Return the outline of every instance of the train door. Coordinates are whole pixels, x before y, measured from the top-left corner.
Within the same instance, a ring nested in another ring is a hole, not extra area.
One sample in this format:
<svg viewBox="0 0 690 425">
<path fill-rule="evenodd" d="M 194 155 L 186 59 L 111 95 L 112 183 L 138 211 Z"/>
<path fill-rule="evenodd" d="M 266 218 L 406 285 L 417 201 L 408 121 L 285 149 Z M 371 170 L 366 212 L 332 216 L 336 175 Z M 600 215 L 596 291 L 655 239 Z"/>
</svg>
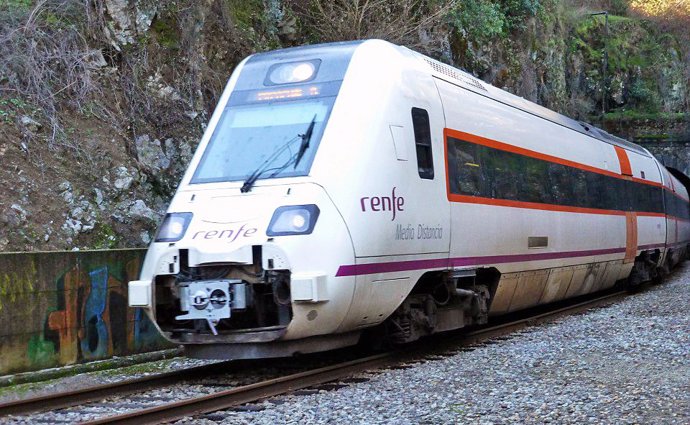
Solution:
<svg viewBox="0 0 690 425">
<path fill-rule="evenodd" d="M 356 193 L 355 218 L 347 222 L 352 236 L 357 264 L 377 264 L 376 269 L 385 272 L 402 268 L 416 269 L 417 263 L 398 263 L 413 261 L 447 259 L 450 241 L 448 203 L 446 197 L 443 146 L 443 131 L 445 122 L 441 105 L 435 88 L 430 94 L 437 98 L 427 99 L 428 90 L 418 90 L 425 94 L 412 98 L 399 93 L 390 96 L 371 130 L 371 142 L 367 147 L 367 159 L 374 169 L 367 171 L 370 178 L 360 181 Z"/>
<path fill-rule="evenodd" d="M 353 233 L 361 232 L 361 227 L 366 226 L 373 230 L 369 233 L 370 243 L 356 245 L 356 288 L 348 318 L 343 326 L 366 327 L 378 324 L 389 316 L 407 296 L 414 285 L 427 270 L 447 269 L 450 241 L 449 208 L 445 193 L 445 181 L 443 145 L 444 114 L 434 86 L 431 92 L 419 88 L 419 83 L 416 89 L 426 95 L 412 98 L 401 96 L 390 103 L 397 106 L 396 113 L 389 116 L 388 121 L 381 124 L 387 127 L 387 138 L 381 143 L 390 143 L 394 157 L 393 162 L 386 173 L 378 178 L 374 185 L 387 188 L 387 192 L 367 194 L 360 199 L 360 208 L 366 212 L 366 222 L 357 223 L 351 226 Z M 382 209 L 391 205 L 390 212 L 373 214 L 368 212 Z"/>
</svg>

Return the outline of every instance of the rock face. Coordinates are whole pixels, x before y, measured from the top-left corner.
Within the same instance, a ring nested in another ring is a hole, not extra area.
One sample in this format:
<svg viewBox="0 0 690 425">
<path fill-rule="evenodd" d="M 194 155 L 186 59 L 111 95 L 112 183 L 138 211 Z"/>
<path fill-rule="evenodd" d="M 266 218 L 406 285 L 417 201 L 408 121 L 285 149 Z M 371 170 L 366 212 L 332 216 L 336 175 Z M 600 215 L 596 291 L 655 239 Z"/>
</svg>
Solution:
<svg viewBox="0 0 690 425">
<path fill-rule="evenodd" d="M 687 142 L 666 143 L 646 143 L 642 146 L 646 148 L 666 166 L 674 168 L 690 176 L 690 137 Z"/>
<path fill-rule="evenodd" d="M 151 140 L 148 135 L 141 135 L 134 140 L 137 148 L 138 158 L 142 165 L 142 167 L 155 173 L 169 168 L 171 163 L 170 159 L 163 150 L 163 146 L 159 139 Z"/>
<path fill-rule="evenodd" d="M 106 23 L 106 34 L 111 40 L 112 46 L 119 51 L 125 46 L 134 42 L 137 36 L 144 35 L 150 26 L 158 8 L 158 2 L 143 0 L 104 0 L 105 11 L 110 18 Z"/>
<path fill-rule="evenodd" d="M 134 181 L 134 176 L 126 167 L 122 166 L 115 169 L 115 180 L 113 186 L 116 190 L 121 191 L 125 191 L 129 189 Z"/>
<path fill-rule="evenodd" d="M 159 218 L 158 214 L 146 205 L 146 203 L 142 200 L 136 200 L 129 206 L 128 211 L 128 218 L 138 220 L 147 220 L 151 222 L 156 223 Z"/>
<path fill-rule="evenodd" d="M 105 0 L 84 5 L 79 2 L 66 2 L 60 10 L 33 8 L 14 1 L 4 10 L 0 38 L 18 42 L 0 44 L 0 86 L 0 250 L 60 250 L 143 246 L 149 243 L 184 172 L 233 68 L 245 57 L 255 52 L 316 42 L 358 38 L 382 38 L 402 44 L 459 67 L 496 86 L 570 116 L 604 126 L 608 131 L 642 143 L 678 169 L 689 171 L 686 141 L 690 141 L 690 44 L 685 17 L 677 14 L 655 16 L 636 6 L 645 2 L 610 2 L 608 37 L 602 16 L 590 16 L 595 11 L 571 6 L 577 2 L 562 0 L 433 2 L 421 0 L 414 9 L 405 8 L 405 2 L 369 2 L 366 9 L 352 10 L 350 2 L 259 0 L 216 2 L 211 0 L 163 2 L 148 0 Z M 603 58 L 605 49 L 608 53 L 605 79 Z M 607 113 L 602 117 L 602 99 Z"/>
</svg>

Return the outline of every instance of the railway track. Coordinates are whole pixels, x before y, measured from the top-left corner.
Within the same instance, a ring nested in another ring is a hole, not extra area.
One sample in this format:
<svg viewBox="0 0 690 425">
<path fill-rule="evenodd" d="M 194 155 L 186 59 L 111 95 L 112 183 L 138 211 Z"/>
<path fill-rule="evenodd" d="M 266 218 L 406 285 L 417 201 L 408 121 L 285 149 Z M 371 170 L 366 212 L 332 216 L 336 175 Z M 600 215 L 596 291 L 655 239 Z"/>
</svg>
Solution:
<svg viewBox="0 0 690 425">
<path fill-rule="evenodd" d="M 551 321 L 558 317 L 588 310 L 614 301 L 625 296 L 626 292 L 617 292 L 527 316 L 464 333 L 453 333 L 433 340 L 433 344 L 419 344 L 403 349 L 340 362 L 267 379 L 218 391 L 216 383 L 213 393 L 186 397 L 181 400 L 174 396 L 158 405 L 130 410 L 124 413 L 110 416 L 102 414 L 93 419 L 88 419 L 83 423 L 98 424 L 130 424 L 159 423 L 231 408 L 263 399 L 342 380 L 362 372 L 394 367 L 403 367 L 436 356 L 451 355 L 455 352 L 481 342 L 505 336 L 529 326 Z M 135 394 L 163 387 L 177 385 L 188 380 L 197 380 L 247 367 L 239 362 L 222 362 L 209 365 L 80 390 L 0 404 L 0 418 L 32 421 L 33 416 L 25 416 L 32 412 L 62 409 L 69 413 L 69 406 L 88 406 L 89 402 L 107 399 L 123 399 L 125 404 L 134 405 L 138 403 L 126 403 L 126 394 Z M 74 422 L 76 418 L 67 414 L 64 422 Z"/>
</svg>

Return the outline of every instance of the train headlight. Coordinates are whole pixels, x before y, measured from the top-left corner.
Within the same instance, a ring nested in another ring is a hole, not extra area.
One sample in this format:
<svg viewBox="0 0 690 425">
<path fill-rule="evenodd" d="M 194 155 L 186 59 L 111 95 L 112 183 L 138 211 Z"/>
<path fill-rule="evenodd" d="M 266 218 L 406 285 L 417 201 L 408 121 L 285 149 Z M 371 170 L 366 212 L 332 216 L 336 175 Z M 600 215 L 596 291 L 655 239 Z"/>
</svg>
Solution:
<svg viewBox="0 0 690 425">
<path fill-rule="evenodd" d="M 156 242 L 175 242 L 180 240 L 184 235 L 194 214 L 188 212 L 182 213 L 167 213 L 155 239 Z"/>
<path fill-rule="evenodd" d="M 268 85 L 275 85 L 293 83 L 298 83 L 310 81 L 315 77 L 321 61 L 319 60 L 312 60 L 310 61 L 305 61 L 280 64 L 276 64 L 270 67 L 268 74 L 264 83 Z"/>
<path fill-rule="evenodd" d="M 283 206 L 276 209 L 267 230 L 267 236 L 274 236 L 297 235 L 311 234 L 313 230 L 320 212 L 319 208 L 315 205 L 297 205 L 293 206 Z"/>
</svg>

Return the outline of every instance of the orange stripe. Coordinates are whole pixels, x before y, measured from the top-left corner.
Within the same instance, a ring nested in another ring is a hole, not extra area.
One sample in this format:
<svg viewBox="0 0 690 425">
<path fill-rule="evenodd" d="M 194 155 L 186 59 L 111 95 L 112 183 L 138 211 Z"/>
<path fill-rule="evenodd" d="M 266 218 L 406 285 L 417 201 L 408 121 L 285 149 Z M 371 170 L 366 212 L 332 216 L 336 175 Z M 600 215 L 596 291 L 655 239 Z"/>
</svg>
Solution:
<svg viewBox="0 0 690 425">
<path fill-rule="evenodd" d="M 642 216 L 645 217 L 656 217 L 665 218 L 667 214 L 663 213 L 651 212 L 635 212 L 638 217 Z"/>
<path fill-rule="evenodd" d="M 689 203 L 690 201 L 677 192 L 671 192 L 673 195 L 687 203 Z"/>
<path fill-rule="evenodd" d="M 448 136 L 463 140 L 469 142 L 501 150 L 515 153 L 526 156 L 583 170 L 621 179 L 621 175 L 617 173 L 568 160 L 519 147 L 468 133 L 446 128 L 444 131 L 446 152 L 447 150 L 447 140 Z M 659 183 L 642 179 L 633 179 L 637 182 L 653 186 L 662 187 L 663 185 Z"/>
<path fill-rule="evenodd" d="M 448 162 L 448 138 L 452 137 L 472 143 L 539 159 L 563 165 L 620 179 L 631 180 L 638 183 L 664 188 L 663 184 L 634 177 L 626 176 L 583 164 L 500 142 L 494 140 L 448 128 L 444 128 L 444 146 L 446 185 L 448 201 L 455 202 L 501 206 L 528 209 L 536 209 L 548 211 L 567 212 L 622 216 L 626 215 L 626 211 L 613 210 L 579 207 L 489 198 L 456 194 L 450 192 L 450 180 Z M 622 171 L 630 170 L 630 164 L 625 151 L 614 145 L 620 162 Z M 636 216 L 653 217 L 666 217 L 666 213 L 648 212 L 636 212 Z M 619 155 L 619 149 L 623 153 Z"/>
<path fill-rule="evenodd" d="M 637 254 L 638 238 L 638 228 L 637 217 L 636 213 L 632 212 L 628 212 L 626 215 L 626 252 L 624 260 L 624 263 L 628 263 L 633 262 Z"/>
<path fill-rule="evenodd" d="M 450 181 L 449 173 L 448 148 L 448 138 L 449 134 L 448 133 L 449 129 L 444 128 L 443 134 L 445 162 L 444 163 L 445 169 L 446 183 L 447 197 L 449 201 L 451 200 Z"/>
<path fill-rule="evenodd" d="M 625 179 L 630 180 L 636 183 L 645 184 L 653 186 L 662 188 L 665 187 L 662 183 L 653 182 L 648 180 L 632 176 L 625 176 Z"/>
<path fill-rule="evenodd" d="M 624 211 L 579 207 L 560 205 L 508 200 L 480 197 L 467 195 L 449 194 L 449 201 L 459 203 L 467 203 L 485 205 L 501 206 L 525 209 L 534 209 L 558 212 L 567 212 L 591 214 L 608 215 L 625 216 L 628 212 Z M 667 214 L 654 212 L 633 212 L 638 216 L 665 218 Z"/>
<path fill-rule="evenodd" d="M 629 159 L 625 150 L 618 146 L 614 146 L 615 151 L 620 163 L 621 175 L 632 176 L 632 171 Z"/>
<path fill-rule="evenodd" d="M 549 211 L 581 213 L 607 215 L 615 215 L 622 216 L 627 215 L 625 211 L 612 210 L 589 208 L 529 202 L 489 198 L 474 196 L 453 194 L 449 194 L 449 200 L 453 202 L 479 204 L 509 207 L 527 209 L 536 209 Z"/>
<path fill-rule="evenodd" d="M 690 220 L 688 219 L 677 217 L 670 215 L 666 215 L 667 219 L 671 219 L 677 221 L 690 222 Z"/>
<path fill-rule="evenodd" d="M 664 170 L 666 171 L 666 176 L 669 182 L 669 186 L 665 186 L 672 194 L 686 202 L 690 202 L 690 199 L 687 198 L 682 195 L 676 191 L 676 186 L 675 182 L 678 181 L 668 170 Z"/>
</svg>

